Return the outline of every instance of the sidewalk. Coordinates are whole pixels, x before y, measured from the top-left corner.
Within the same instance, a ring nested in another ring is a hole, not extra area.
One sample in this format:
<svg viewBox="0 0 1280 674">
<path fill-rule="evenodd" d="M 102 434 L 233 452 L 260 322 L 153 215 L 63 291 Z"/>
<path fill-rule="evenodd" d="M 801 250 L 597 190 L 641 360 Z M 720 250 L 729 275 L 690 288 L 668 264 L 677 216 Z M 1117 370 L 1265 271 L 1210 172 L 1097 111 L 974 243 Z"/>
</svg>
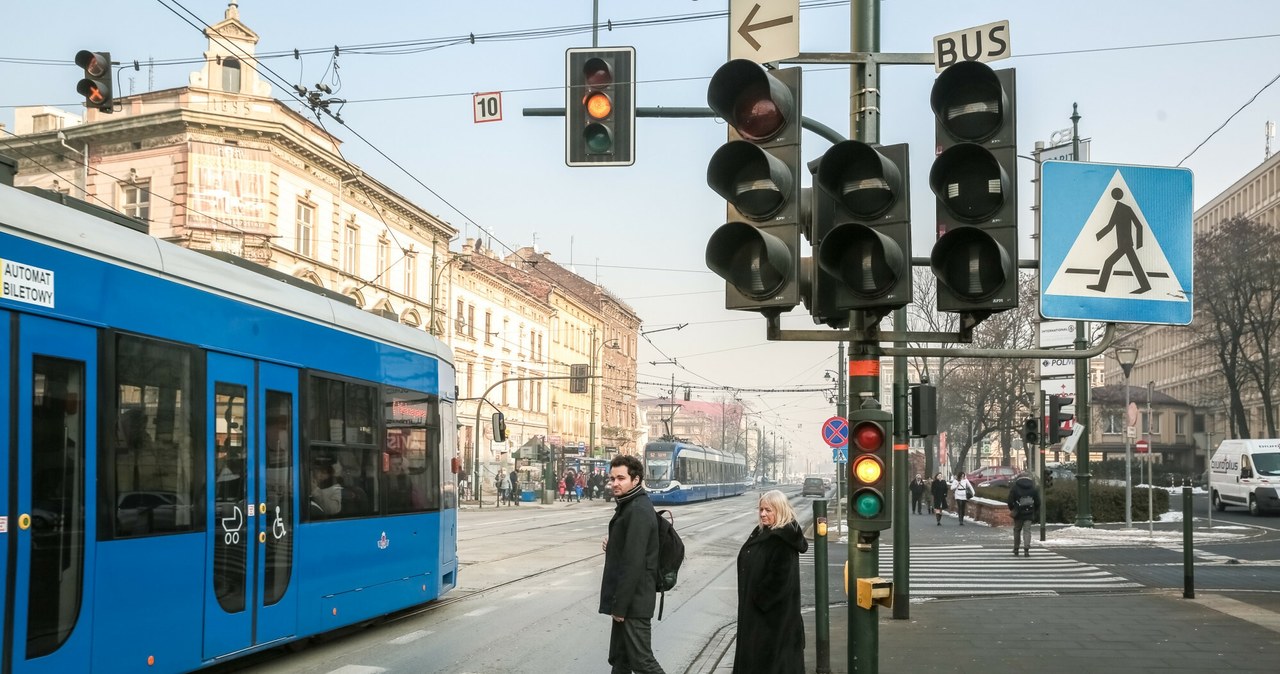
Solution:
<svg viewBox="0 0 1280 674">
<path fill-rule="evenodd" d="M 979 672 L 1033 670 L 1039 674 L 1195 671 L 1200 672 L 1275 672 L 1280 651 L 1280 614 L 1268 610 L 1272 625 L 1260 624 L 1225 614 L 1221 610 L 1245 611 L 1249 606 L 1222 594 L 1201 594 L 1189 601 L 1176 592 L 1128 594 L 1003 597 L 922 602 L 911 606 L 910 619 L 894 621 L 891 609 L 879 609 L 879 667 L 881 672 Z M 831 605 L 830 672 L 849 672 L 847 604 Z M 805 672 L 817 672 L 814 613 L 810 606 L 803 614 L 806 625 Z M 712 667 L 693 671 L 727 674 L 733 670 L 734 639 L 723 638 L 724 656 Z"/>
<path fill-rule="evenodd" d="M 879 672 L 988 672 L 1009 669 L 1046 673 L 1149 672 L 1189 671 L 1274 672 L 1280 659 L 1280 594 L 1197 590 L 1195 599 L 1183 599 L 1180 591 L 1154 590 L 1124 593 L 1047 595 L 1008 595 L 912 602 L 908 619 L 894 620 L 891 608 L 877 608 Z M 1008 528 L 993 528 L 971 522 L 961 529 L 954 514 L 947 514 L 938 527 L 931 517 L 912 515 L 911 544 L 930 545 L 962 542 L 1004 548 L 1012 534 Z M 844 595 L 831 594 L 829 672 L 851 672 L 848 648 L 849 608 Z M 730 623 L 711 640 L 703 657 L 687 671 L 705 674 L 729 674 L 733 667 L 736 625 Z M 802 612 L 806 627 L 805 672 L 817 672 L 815 612 L 811 605 Z M 1181 522 L 1159 522 L 1155 531 L 1171 538 L 1181 527 Z M 1116 525 L 1100 525 L 1096 533 L 1103 536 Z M 1037 529 L 1033 538 L 1033 550 L 1042 546 Z M 1078 530 L 1059 532 L 1062 537 L 1079 536 Z M 880 543 L 892 545 L 890 531 Z"/>
</svg>

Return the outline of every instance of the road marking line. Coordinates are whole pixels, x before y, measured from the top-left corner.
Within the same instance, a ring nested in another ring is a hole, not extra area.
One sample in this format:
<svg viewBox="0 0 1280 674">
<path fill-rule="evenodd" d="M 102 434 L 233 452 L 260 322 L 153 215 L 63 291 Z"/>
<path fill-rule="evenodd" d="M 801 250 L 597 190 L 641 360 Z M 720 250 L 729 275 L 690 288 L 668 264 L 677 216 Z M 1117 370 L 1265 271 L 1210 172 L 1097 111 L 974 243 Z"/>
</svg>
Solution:
<svg viewBox="0 0 1280 674">
<path fill-rule="evenodd" d="M 1257 625 L 1275 632 L 1280 633 L 1280 614 L 1245 602 L 1214 594 L 1202 594 L 1196 598 L 1189 600 L 1222 613 Z"/>
<path fill-rule="evenodd" d="M 397 645 L 407 644 L 434 633 L 433 631 L 423 630 L 417 630 L 390 640 L 386 643 Z"/>
</svg>

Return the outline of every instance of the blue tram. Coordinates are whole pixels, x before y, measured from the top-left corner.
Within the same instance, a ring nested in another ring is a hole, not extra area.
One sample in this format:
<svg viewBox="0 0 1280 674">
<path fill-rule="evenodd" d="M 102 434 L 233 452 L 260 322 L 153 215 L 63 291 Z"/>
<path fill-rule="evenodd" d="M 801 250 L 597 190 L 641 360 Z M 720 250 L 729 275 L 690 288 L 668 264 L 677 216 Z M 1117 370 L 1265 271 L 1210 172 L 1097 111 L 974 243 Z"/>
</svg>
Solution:
<svg viewBox="0 0 1280 674">
<path fill-rule="evenodd" d="M 456 486 L 450 469 L 456 443 L 454 370 L 450 350 L 430 335 L 331 298 L 181 247 L 10 186 L 0 186 L 0 323 L 0 433 L 5 449 L 0 465 L 0 630 L 0 670 L 15 673 L 185 671 L 437 599 L 458 582 Z"/>
<path fill-rule="evenodd" d="M 676 441 L 655 441 L 645 445 L 645 484 L 651 500 L 655 503 L 684 503 L 740 495 L 746 490 L 748 483 L 745 456 L 712 448 Z"/>
</svg>

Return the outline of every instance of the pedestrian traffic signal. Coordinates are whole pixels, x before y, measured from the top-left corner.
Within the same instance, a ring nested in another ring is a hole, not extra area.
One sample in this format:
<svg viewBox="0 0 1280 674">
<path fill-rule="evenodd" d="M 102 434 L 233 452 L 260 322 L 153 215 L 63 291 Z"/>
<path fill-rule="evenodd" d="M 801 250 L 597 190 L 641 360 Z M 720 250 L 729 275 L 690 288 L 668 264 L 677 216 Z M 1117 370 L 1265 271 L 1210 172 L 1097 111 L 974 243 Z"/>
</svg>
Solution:
<svg viewBox="0 0 1280 674">
<path fill-rule="evenodd" d="M 719 67 L 708 86 L 708 106 L 729 125 L 729 140 L 713 154 L 707 169 L 707 184 L 727 201 L 727 221 L 710 238 L 705 255 L 708 267 L 726 281 L 726 309 L 781 313 L 800 303 L 799 273 L 800 267 L 799 245 L 801 216 L 800 193 L 801 69 L 792 68 L 770 71 L 751 61 L 738 58 Z"/>
<path fill-rule="evenodd" d="M 112 113 L 114 103 L 112 77 L 112 64 L 109 52 L 96 52 L 81 50 L 76 54 L 74 62 L 84 70 L 83 78 L 78 82 L 76 89 L 85 99 L 85 106 L 106 113 Z"/>
<path fill-rule="evenodd" d="M 1042 483 L 1045 489 L 1051 487 L 1053 483 L 1053 477 L 1052 473 L 1049 468 L 1045 467 L 1042 474 Z"/>
<path fill-rule="evenodd" d="M 539 446 L 537 450 L 537 461 L 541 463 L 547 463 L 550 459 L 550 451 L 548 448 Z"/>
<path fill-rule="evenodd" d="M 631 47 L 611 47 L 607 48 L 571 48 L 566 51 L 566 165 L 571 166 L 628 166 L 634 164 L 636 104 L 635 89 L 635 49 Z"/>
<path fill-rule="evenodd" d="M 1024 421 L 1023 432 L 1023 441 L 1025 446 L 1029 448 L 1036 447 L 1039 442 L 1038 424 L 1036 419 L 1029 418 Z"/>
<path fill-rule="evenodd" d="M 811 234 L 815 263 L 812 269 L 811 292 L 818 300 L 812 303 L 822 314 L 852 310 L 868 310 L 879 316 L 906 305 L 912 300 L 910 210 L 907 144 L 879 146 L 856 141 L 843 141 L 832 146 L 821 158 L 814 183 L 819 189 L 815 195 L 813 227 Z"/>
<path fill-rule="evenodd" d="M 887 411 L 871 409 L 859 409 L 852 412 L 849 417 L 850 430 L 849 457 L 850 529 L 862 532 L 878 532 L 889 528 L 892 523 L 892 513 L 888 501 L 891 483 L 889 474 L 891 443 L 890 429 L 893 415 Z"/>
<path fill-rule="evenodd" d="M 937 199 L 937 240 L 930 257 L 931 268 L 938 279 L 937 310 L 958 313 L 962 315 L 962 327 L 972 327 L 992 313 L 1018 307 L 1017 258 L 1018 253 L 1017 224 L 1016 109 L 1014 69 L 995 71 L 983 63 L 965 60 L 948 68 L 935 80 L 930 98 L 935 117 L 936 158 L 929 174 L 929 184 Z"/>
<path fill-rule="evenodd" d="M 1064 413 L 1063 408 L 1073 403 L 1073 397 L 1062 395 L 1050 395 L 1049 399 L 1048 440 L 1050 444 L 1057 443 L 1064 434 L 1062 425 L 1074 418 L 1074 414 Z"/>
</svg>

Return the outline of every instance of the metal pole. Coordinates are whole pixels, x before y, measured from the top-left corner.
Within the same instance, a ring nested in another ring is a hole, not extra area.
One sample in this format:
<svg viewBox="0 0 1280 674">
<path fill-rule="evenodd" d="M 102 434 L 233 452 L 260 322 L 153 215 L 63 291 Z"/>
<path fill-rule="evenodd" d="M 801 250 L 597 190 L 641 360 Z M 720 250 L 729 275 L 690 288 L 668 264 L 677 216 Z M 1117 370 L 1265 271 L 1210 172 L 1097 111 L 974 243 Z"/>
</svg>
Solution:
<svg viewBox="0 0 1280 674">
<path fill-rule="evenodd" d="M 591 373 L 589 431 L 589 441 L 587 449 L 586 456 L 594 458 L 596 423 L 596 351 L 596 331 L 593 326 L 591 333 L 591 359 L 590 363 Z"/>
<path fill-rule="evenodd" d="M 847 420 L 847 379 L 849 368 L 845 353 L 845 343 L 841 341 L 838 345 L 836 378 L 837 382 L 837 416 Z M 846 479 L 847 471 L 841 468 L 841 464 L 836 465 L 836 507 L 837 541 L 844 531 L 844 521 L 841 494 L 846 491 Z M 849 446 L 846 443 L 846 459 Z"/>
<path fill-rule="evenodd" d="M 1155 382 L 1148 381 L 1148 397 L 1147 406 L 1148 418 L 1147 441 L 1148 485 L 1148 506 L 1149 536 L 1153 536 L 1154 528 L 1153 497 L 1153 469 L 1154 457 L 1153 434 L 1154 421 L 1152 415 L 1151 406 L 1152 390 Z"/>
<path fill-rule="evenodd" d="M 825 498 L 813 501 L 813 510 L 815 518 L 814 535 L 815 595 L 816 671 L 821 674 L 830 673 L 830 638 L 828 542 L 827 537 L 828 524 L 827 517 L 827 503 Z"/>
<path fill-rule="evenodd" d="M 1206 478 L 1205 489 L 1207 493 L 1207 503 L 1208 523 L 1209 529 L 1213 526 L 1212 471 L 1210 466 L 1212 449 L 1212 431 L 1206 430 L 1206 437 L 1207 441 L 1206 446 L 1205 476 Z"/>
<path fill-rule="evenodd" d="M 1130 387 L 1129 368 L 1125 368 L 1125 410 L 1124 415 L 1125 424 L 1124 428 L 1126 460 L 1125 503 L 1125 525 L 1132 528 L 1132 449 L 1127 415 L 1130 403 Z"/>
<path fill-rule="evenodd" d="M 893 529 L 893 593 L 892 618 L 897 619 L 908 619 L 910 614 L 909 583 L 910 526 L 908 476 L 908 426 L 906 417 L 907 397 L 905 358 L 901 358 L 903 365 L 900 371 L 895 371 L 894 398 L 894 435 L 892 481 L 894 493 L 892 505 L 894 522 L 898 523 Z M 896 311 L 895 322 L 900 318 L 905 322 L 905 311 Z M 895 358 L 895 367 L 900 359 Z"/>
<path fill-rule="evenodd" d="M 1078 359 L 1075 365 L 1075 378 L 1076 394 L 1074 402 L 1076 411 L 1075 418 L 1085 431 L 1079 439 L 1076 448 L 1078 455 L 1077 463 L 1078 467 L 1077 476 L 1078 485 L 1076 526 L 1088 528 L 1092 528 L 1094 523 L 1091 512 L 1090 497 L 1090 484 L 1088 435 L 1087 431 L 1089 422 L 1089 392 L 1088 363 L 1087 359 Z M 1073 103 L 1072 130 L 1073 159 L 1078 161 L 1080 156 L 1078 124 L 1080 119 L 1077 104 Z M 1088 344 L 1084 321 L 1076 321 L 1076 339 L 1074 344 L 1076 351 L 1085 350 Z"/>
<path fill-rule="evenodd" d="M 1183 509 L 1183 528 L 1184 598 L 1195 599 L 1194 584 L 1193 533 L 1193 502 L 1190 478 L 1185 478 L 1182 491 Z"/>
</svg>

